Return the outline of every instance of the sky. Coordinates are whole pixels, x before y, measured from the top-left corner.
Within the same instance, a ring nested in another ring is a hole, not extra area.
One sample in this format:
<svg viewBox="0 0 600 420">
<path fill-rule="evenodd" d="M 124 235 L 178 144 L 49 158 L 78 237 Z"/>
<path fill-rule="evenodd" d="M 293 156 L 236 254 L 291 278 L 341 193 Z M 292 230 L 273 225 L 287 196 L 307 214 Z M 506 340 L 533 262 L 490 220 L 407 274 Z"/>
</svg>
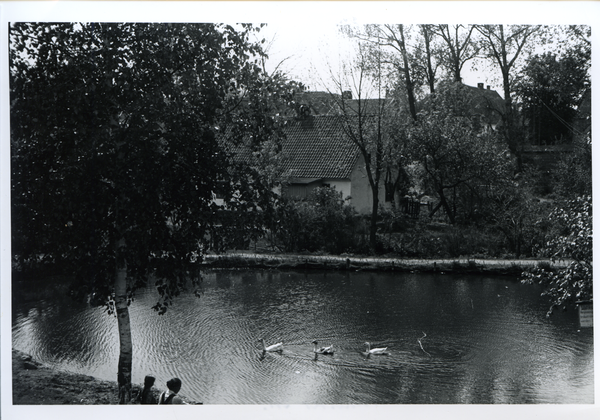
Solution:
<svg viewBox="0 0 600 420">
<path fill-rule="evenodd" d="M 494 2 L 472 2 L 463 3 L 443 2 L 335 2 L 328 3 L 310 2 L 285 2 L 285 7 L 268 9 L 266 13 L 257 15 L 261 22 L 268 23 L 261 31 L 260 36 L 266 39 L 270 58 L 267 63 L 267 70 L 272 71 L 276 68 L 283 71 L 292 79 L 302 82 L 311 90 L 337 90 L 330 74 L 339 75 L 341 63 L 348 60 L 357 43 L 339 32 L 339 25 L 359 25 L 369 23 L 438 23 L 461 24 L 475 23 L 572 24 L 596 24 L 600 15 L 583 11 L 581 3 L 568 2 L 569 8 L 562 2 L 513 2 L 511 7 Z M 473 70 L 471 59 L 462 69 L 463 82 L 471 87 L 483 82 L 503 96 L 502 78 L 498 68 L 488 62 L 485 69 Z"/>
<path fill-rule="evenodd" d="M 353 25 L 360 24 L 352 20 L 338 22 L 330 21 L 316 27 L 307 26 L 297 22 L 270 22 L 261 30 L 260 34 L 267 41 L 269 58 L 266 65 L 267 71 L 271 72 L 277 69 L 283 71 L 292 79 L 303 82 L 310 91 L 336 90 L 336 86 L 332 81 L 332 77 L 340 74 L 342 63 L 351 59 L 357 42 L 340 33 L 339 25 L 347 23 Z M 499 72 L 494 68 L 489 68 L 484 71 L 476 71 L 471 69 L 471 62 L 468 62 L 463 69 L 462 75 L 464 83 L 471 86 L 476 86 L 479 82 L 490 85 L 502 95 L 502 89 L 499 83 Z"/>
<path fill-rule="evenodd" d="M 110 7 L 111 2 L 66 2 L 70 7 L 64 7 L 65 2 L 40 2 L 34 7 L 18 6 L 19 2 L 12 2 L 16 12 L 12 16 L 24 16 L 24 20 L 47 20 L 49 16 L 56 20 L 68 21 L 75 20 L 126 21 L 236 22 L 267 23 L 260 33 L 271 44 L 268 49 L 270 57 L 266 67 L 271 71 L 278 67 L 293 79 L 304 83 L 311 90 L 333 89 L 330 72 L 339 75 L 341 62 L 346 61 L 353 48 L 354 43 L 339 32 L 338 25 L 343 24 L 357 25 L 370 23 L 594 23 L 594 13 L 586 13 L 581 3 L 567 2 L 516 2 L 506 3 L 469 1 L 464 3 L 446 1 L 440 2 L 340 1 L 328 2 L 310 1 L 228 2 L 146 2 L 118 3 L 118 7 Z M 476 86 L 479 81 L 502 93 L 497 68 L 490 68 L 485 71 L 471 71 L 469 62 L 462 71 L 465 84 Z M 107 5 L 99 8 L 89 5 Z"/>
<path fill-rule="evenodd" d="M 269 58 L 267 62 L 267 71 L 272 72 L 277 68 L 285 73 L 292 79 L 300 81 L 306 84 L 309 90 L 324 90 L 325 85 L 330 85 L 331 76 L 329 72 L 339 73 L 340 63 L 351 55 L 353 48 L 353 42 L 342 35 L 335 22 L 330 22 L 314 27 L 298 22 L 276 22 L 268 22 L 266 27 L 261 30 L 260 35 L 264 36 L 267 41 Z"/>
</svg>

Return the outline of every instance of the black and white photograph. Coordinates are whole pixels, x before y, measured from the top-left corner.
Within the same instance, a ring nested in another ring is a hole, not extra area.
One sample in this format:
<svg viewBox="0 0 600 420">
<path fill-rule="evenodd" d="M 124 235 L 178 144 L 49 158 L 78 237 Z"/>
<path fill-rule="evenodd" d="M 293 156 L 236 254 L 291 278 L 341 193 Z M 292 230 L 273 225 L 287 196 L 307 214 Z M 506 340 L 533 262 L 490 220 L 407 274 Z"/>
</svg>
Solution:
<svg viewBox="0 0 600 420">
<path fill-rule="evenodd" d="M 594 351 L 593 278 L 593 208 L 592 85 L 600 6 L 592 2 L 66 2 L 2 2 L 1 192 L 2 365 L 1 400 L 3 418 L 187 418 L 363 418 L 368 417 L 593 419 L 599 415 Z"/>
</svg>

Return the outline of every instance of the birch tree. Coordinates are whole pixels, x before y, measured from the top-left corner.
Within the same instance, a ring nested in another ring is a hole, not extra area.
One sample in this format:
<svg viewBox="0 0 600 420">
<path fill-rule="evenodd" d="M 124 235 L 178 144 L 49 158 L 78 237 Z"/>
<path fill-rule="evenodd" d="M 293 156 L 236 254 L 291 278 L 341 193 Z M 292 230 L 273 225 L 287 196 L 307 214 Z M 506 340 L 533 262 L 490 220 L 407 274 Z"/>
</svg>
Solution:
<svg viewBox="0 0 600 420">
<path fill-rule="evenodd" d="M 163 314 L 182 290 L 199 286 L 199 270 L 214 209 L 213 192 L 243 186 L 229 171 L 229 154 L 223 149 L 217 130 L 224 120 L 254 127 L 254 145 L 272 137 L 273 124 L 247 108 L 246 97 L 253 92 L 268 97 L 272 94 L 266 79 L 259 80 L 261 47 L 248 39 L 257 29 L 249 25 L 230 26 L 217 24 L 17 23 L 10 25 L 10 69 L 13 254 L 18 267 L 23 268 L 45 262 L 57 265 L 73 279 L 75 295 L 92 296 L 91 301 L 103 305 L 117 317 L 120 350 L 117 375 L 120 404 L 129 402 L 131 395 L 132 346 L 128 307 L 136 288 L 146 284 L 152 278 L 160 297 L 154 309 Z M 252 204 L 247 193 L 242 201 L 239 194 L 230 191 L 224 196 L 238 209 Z M 249 172 L 236 178 L 247 180 Z"/>
</svg>

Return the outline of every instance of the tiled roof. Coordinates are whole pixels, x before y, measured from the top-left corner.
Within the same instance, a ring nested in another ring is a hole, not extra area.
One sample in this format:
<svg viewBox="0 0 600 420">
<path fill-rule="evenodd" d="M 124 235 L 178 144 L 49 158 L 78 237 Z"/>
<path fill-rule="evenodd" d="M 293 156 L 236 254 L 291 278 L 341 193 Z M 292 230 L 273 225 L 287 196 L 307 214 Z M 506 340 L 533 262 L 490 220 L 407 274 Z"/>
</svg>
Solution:
<svg viewBox="0 0 600 420">
<path fill-rule="evenodd" d="M 505 109 L 505 105 L 504 101 L 497 91 L 489 89 L 485 89 L 466 85 L 462 85 L 471 96 L 472 112 L 483 115 L 487 118 L 489 122 L 496 123 L 500 121 Z"/>
<path fill-rule="evenodd" d="M 379 109 L 382 105 L 381 101 L 385 102 L 387 106 L 392 101 L 389 99 L 351 99 L 342 99 L 341 95 L 333 93 L 317 91 L 308 91 L 298 94 L 298 102 L 308 106 L 311 115 L 326 115 L 330 116 L 335 115 L 349 115 L 358 113 L 359 103 L 361 107 L 361 114 L 368 115 L 378 114 Z"/>
<path fill-rule="evenodd" d="M 483 116 L 487 123 L 496 124 L 501 122 L 504 111 L 504 101 L 497 91 L 488 89 L 461 84 L 462 92 L 470 99 L 469 104 L 469 111 L 471 115 L 479 115 Z M 427 109 L 430 105 L 431 95 L 429 94 L 417 104 L 418 110 Z"/>
<path fill-rule="evenodd" d="M 357 161 L 359 154 L 358 148 L 344 134 L 342 116 L 310 116 L 304 119 L 288 121 L 284 130 L 286 137 L 283 141 L 282 150 L 285 156 L 285 168 L 290 176 L 294 178 L 349 178 L 353 168 Z"/>
</svg>

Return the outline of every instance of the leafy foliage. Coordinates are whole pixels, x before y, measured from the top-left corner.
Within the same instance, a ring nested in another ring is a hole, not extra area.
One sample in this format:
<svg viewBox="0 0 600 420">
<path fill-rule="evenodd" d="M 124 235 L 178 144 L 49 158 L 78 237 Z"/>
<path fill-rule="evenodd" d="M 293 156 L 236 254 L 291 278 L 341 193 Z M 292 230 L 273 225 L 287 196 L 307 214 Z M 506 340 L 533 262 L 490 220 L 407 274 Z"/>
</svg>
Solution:
<svg viewBox="0 0 600 420">
<path fill-rule="evenodd" d="M 418 258 L 457 258 L 461 257 L 484 258 L 503 256 L 505 251 L 505 243 L 500 235 L 495 230 L 476 225 L 460 226 L 436 223 L 431 223 L 423 219 L 422 221 L 410 221 L 397 232 L 379 236 L 385 252 L 401 257 Z"/>
<path fill-rule="evenodd" d="M 561 233 L 547 243 L 554 259 L 563 259 L 572 260 L 567 268 L 555 271 L 539 268 L 532 272 L 524 273 L 524 283 L 539 283 L 545 287 L 543 294 L 549 297 L 551 301 L 551 306 L 548 315 L 557 307 L 566 308 L 567 304 L 582 300 L 591 300 L 593 296 L 593 271 L 592 262 L 593 258 L 592 215 L 592 196 L 583 196 L 566 203 L 565 207 L 560 207 L 551 213 L 550 220 L 561 227 Z"/>
<path fill-rule="evenodd" d="M 262 168 L 263 159 L 239 160 L 231 148 L 247 139 L 252 153 L 275 150 L 278 136 L 277 123 L 268 110 L 287 89 L 261 70 L 261 44 L 248 41 L 256 29 L 252 25 L 91 23 L 75 24 L 17 23 L 10 25 L 11 118 L 13 249 L 18 267 L 27 268 L 43 262 L 58 263 L 74 278 L 74 295 L 93 295 L 92 303 L 105 304 L 108 311 L 117 313 L 121 349 L 118 363 L 119 400 L 126 404 L 131 393 L 132 344 L 127 306 L 136 288 L 152 279 L 160 296 L 154 308 L 162 315 L 190 281 L 197 288 L 203 252 L 220 233 L 215 227 L 231 233 L 230 226 L 239 227 L 240 218 L 230 214 L 257 216 L 259 206 L 268 207 L 270 195 L 263 193 L 273 187 L 272 171 Z M 261 218 L 246 217 L 241 239 L 260 230 Z M 221 207 L 212 200 L 217 193 L 224 197 Z"/>
<path fill-rule="evenodd" d="M 548 217 L 551 210 L 550 203 L 541 201 L 535 198 L 529 186 L 524 182 L 509 180 L 503 185 L 495 189 L 487 198 L 486 221 L 492 227 L 500 231 L 508 243 L 507 249 L 517 258 L 526 257 L 546 257 L 548 252 L 545 245 L 552 230 L 551 223 Z M 524 175 L 519 180 L 529 177 Z"/>
<path fill-rule="evenodd" d="M 487 187 L 504 182 L 512 167 L 510 156 L 504 144 L 493 132 L 482 131 L 471 114 L 470 97 L 461 85 L 452 83 L 442 87 L 431 97 L 428 105 L 421 114 L 410 135 L 410 149 L 415 159 L 423 166 L 430 189 L 437 195 L 451 222 L 454 223 L 458 215 L 456 210 L 458 201 L 453 196 L 460 193 L 459 188 L 476 194 L 481 187 Z"/>
<path fill-rule="evenodd" d="M 541 55 L 535 55 L 529 58 L 523 72 L 523 76 L 516 84 L 515 89 L 523 105 L 523 116 L 528 122 L 529 141 L 533 144 L 551 144 L 570 143 L 573 137 L 573 124 L 577 106 L 585 89 L 589 86 L 589 78 L 588 71 L 590 63 L 590 57 L 587 52 L 576 49 L 570 49 L 564 56 L 559 57 L 554 53 L 549 52 Z"/>
<path fill-rule="evenodd" d="M 335 254 L 356 250 L 358 238 L 356 234 L 357 225 L 359 221 L 354 211 L 334 188 L 322 187 L 314 189 L 305 201 L 284 200 L 277 208 L 277 230 L 275 234 L 278 243 L 286 252 L 309 251 L 323 251 Z"/>
<path fill-rule="evenodd" d="M 113 277 L 119 261 L 126 261 L 130 293 L 152 275 L 166 305 L 185 285 L 189 275 L 197 279 L 197 268 L 211 228 L 236 219 L 215 217 L 221 213 L 213 206 L 213 193 L 219 192 L 224 195 L 227 208 L 239 214 L 259 206 L 265 190 L 271 190 L 273 179 L 265 180 L 266 172 L 260 172 L 261 162 L 234 161 L 230 149 L 225 147 L 218 128 L 237 127 L 226 140 L 231 143 L 240 142 L 242 130 L 258 155 L 278 139 L 277 123 L 267 112 L 286 89 L 284 79 L 276 83 L 259 68 L 262 49 L 248 40 L 257 29 L 249 25 L 165 24 L 50 24 L 19 23 L 11 26 L 11 121 L 13 217 L 13 250 L 22 267 L 35 265 L 41 259 L 66 264 L 65 271 L 74 274 L 83 293 L 93 293 L 111 301 Z M 125 246 L 116 253 L 118 240 L 123 239 Z M 166 306 L 160 303 L 156 308 L 164 311 Z"/>
<path fill-rule="evenodd" d="M 592 191 L 592 162 L 593 164 L 591 137 L 585 137 L 583 138 L 578 136 L 574 140 L 574 147 L 573 152 L 561 158 L 558 163 L 556 170 L 551 174 L 555 192 L 561 197 L 572 198 L 582 195 L 591 195 Z"/>
</svg>

